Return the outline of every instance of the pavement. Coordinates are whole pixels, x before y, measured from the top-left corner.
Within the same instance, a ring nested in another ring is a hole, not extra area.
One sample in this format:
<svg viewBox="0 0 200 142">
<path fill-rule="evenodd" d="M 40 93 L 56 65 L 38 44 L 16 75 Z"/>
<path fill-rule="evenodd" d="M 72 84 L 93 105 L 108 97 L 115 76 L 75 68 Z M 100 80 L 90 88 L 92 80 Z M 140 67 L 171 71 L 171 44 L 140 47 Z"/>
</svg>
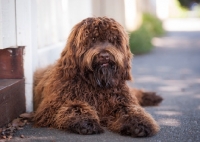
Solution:
<svg viewBox="0 0 200 142">
<path fill-rule="evenodd" d="M 194 22 L 190 22 L 191 25 L 186 26 L 191 28 L 189 30 L 185 29 L 183 24 L 188 22 L 181 20 L 175 21 L 177 28 L 173 22 L 167 21 L 165 26 L 168 31 L 165 36 L 152 39 L 155 47 L 153 51 L 145 55 L 135 56 L 132 62 L 132 73 L 134 77 L 134 82 L 129 82 L 130 86 L 140 88 L 151 91 L 155 91 L 164 98 L 163 102 L 158 106 L 154 107 L 144 107 L 155 119 L 159 124 L 161 128 L 160 132 L 156 135 L 152 137 L 142 138 L 134 138 L 117 134 L 106 130 L 105 133 L 98 135 L 81 135 L 73 134 L 63 131 L 47 128 L 35 128 L 30 125 L 25 126 L 24 129 L 17 131 L 14 138 L 9 141 L 40 142 L 112 142 L 131 142 L 135 141 L 140 142 L 200 142 L 200 30 L 194 28 Z M 24 135 L 24 138 L 20 138 L 20 135 Z M 182 29 L 180 29 L 178 25 L 181 25 Z"/>
</svg>

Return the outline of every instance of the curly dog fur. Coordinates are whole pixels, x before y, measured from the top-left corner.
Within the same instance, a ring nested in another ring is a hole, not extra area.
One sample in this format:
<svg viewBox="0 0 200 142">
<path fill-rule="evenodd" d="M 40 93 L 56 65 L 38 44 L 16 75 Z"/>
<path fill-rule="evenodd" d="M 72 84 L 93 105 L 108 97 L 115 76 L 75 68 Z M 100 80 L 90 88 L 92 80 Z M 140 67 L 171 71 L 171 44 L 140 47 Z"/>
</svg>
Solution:
<svg viewBox="0 0 200 142">
<path fill-rule="evenodd" d="M 34 120 L 36 126 L 45 127 L 52 127 L 80 134 L 96 134 L 101 133 L 104 131 L 102 127 L 106 127 L 110 130 L 121 134 L 136 137 L 152 136 L 159 131 L 159 127 L 151 115 L 146 112 L 141 106 L 153 105 L 157 105 L 162 101 L 161 97 L 152 92 L 146 92 L 136 89 L 132 89 L 127 86 L 126 81 L 132 79 L 130 72 L 131 68 L 130 64 L 132 56 L 129 47 L 129 39 L 127 34 L 121 25 L 112 19 L 104 17 L 99 17 L 95 18 L 87 18 L 76 25 L 69 36 L 66 46 L 62 52 L 60 58 L 55 64 L 36 71 L 34 78 L 35 79 L 34 88 L 34 107 L 35 111 Z"/>
</svg>

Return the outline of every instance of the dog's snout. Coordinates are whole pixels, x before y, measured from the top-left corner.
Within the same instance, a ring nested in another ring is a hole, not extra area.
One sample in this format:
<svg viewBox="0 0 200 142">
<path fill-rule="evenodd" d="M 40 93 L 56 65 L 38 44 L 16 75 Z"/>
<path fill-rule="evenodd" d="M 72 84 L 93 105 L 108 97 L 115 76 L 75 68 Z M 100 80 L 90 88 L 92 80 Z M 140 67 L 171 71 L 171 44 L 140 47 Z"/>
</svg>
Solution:
<svg viewBox="0 0 200 142">
<path fill-rule="evenodd" d="M 109 56 L 110 56 L 108 52 L 101 52 L 99 55 L 100 59 L 105 60 L 109 60 Z"/>
</svg>

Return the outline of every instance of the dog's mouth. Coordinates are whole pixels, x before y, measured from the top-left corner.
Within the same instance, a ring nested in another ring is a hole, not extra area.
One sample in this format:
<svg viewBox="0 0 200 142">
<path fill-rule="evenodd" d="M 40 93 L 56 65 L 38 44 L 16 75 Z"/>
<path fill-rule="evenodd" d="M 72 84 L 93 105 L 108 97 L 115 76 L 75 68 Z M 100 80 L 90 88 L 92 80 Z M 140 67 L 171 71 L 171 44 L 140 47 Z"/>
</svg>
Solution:
<svg viewBox="0 0 200 142">
<path fill-rule="evenodd" d="M 94 63 L 93 64 L 93 69 L 95 70 L 97 68 L 111 68 L 116 64 L 114 62 L 108 61 L 100 61 L 102 62 Z"/>
<path fill-rule="evenodd" d="M 114 86 L 113 78 L 116 72 L 116 66 L 114 62 L 110 61 L 100 61 L 98 62 L 93 64 L 93 68 L 94 72 L 93 71 L 94 78 L 98 86 L 102 87 L 106 87 L 106 88 Z"/>
<path fill-rule="evenodd" d="M 100 67 L 106 67 L 110 65 L 109 62 L 102 62 L 101 64 L 100 62 Z"/>
<path fill-rule="evenodd" d="M 86 78 L 90 79 L 92 83 L 95 87 L 99 87 L 108 88 L 115 86 L 118 84 L 117 78 L 118 78 L 119 69 L 121 68 L 120 56 L 119 56 L 119 60 L 117 55 L 119 55 L 121 54 L 116 54 L 119 52 L 113 52 L 115 51 L 115 47 L 112 51 L 111 47 L 106 50 L 101 50 L 101 46 L 100 49 L 90 49 L 85 55 L 84 61 L 85 61 L 87 66 L 85 66 L 85 73 L 83 73 Z"/>
<path fill-rule="evenodd" d="M 109 65 L 108 63 L 104 63 L 100 66 L 103 67 L 105 67 Z"/>
</svg>

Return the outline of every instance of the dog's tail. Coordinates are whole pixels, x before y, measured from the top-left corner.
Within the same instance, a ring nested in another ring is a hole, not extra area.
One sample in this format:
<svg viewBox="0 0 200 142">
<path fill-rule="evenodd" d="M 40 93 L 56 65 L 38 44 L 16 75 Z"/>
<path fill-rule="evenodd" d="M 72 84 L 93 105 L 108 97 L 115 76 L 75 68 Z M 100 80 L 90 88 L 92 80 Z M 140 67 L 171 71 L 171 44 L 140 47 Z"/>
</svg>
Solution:
<svg viewBox="0 0 200 142">
<path fill-rule="evenodd" d="M 141 106 L 156 106 L 160 104 L 162 102 L 163 98 L 160 96 L 155 93 L 157 92 L 150 92 L 137 89 L 133 88 L 131 88 L 131 93 L 136 97 L 138 101 Z"/>
</svg>

